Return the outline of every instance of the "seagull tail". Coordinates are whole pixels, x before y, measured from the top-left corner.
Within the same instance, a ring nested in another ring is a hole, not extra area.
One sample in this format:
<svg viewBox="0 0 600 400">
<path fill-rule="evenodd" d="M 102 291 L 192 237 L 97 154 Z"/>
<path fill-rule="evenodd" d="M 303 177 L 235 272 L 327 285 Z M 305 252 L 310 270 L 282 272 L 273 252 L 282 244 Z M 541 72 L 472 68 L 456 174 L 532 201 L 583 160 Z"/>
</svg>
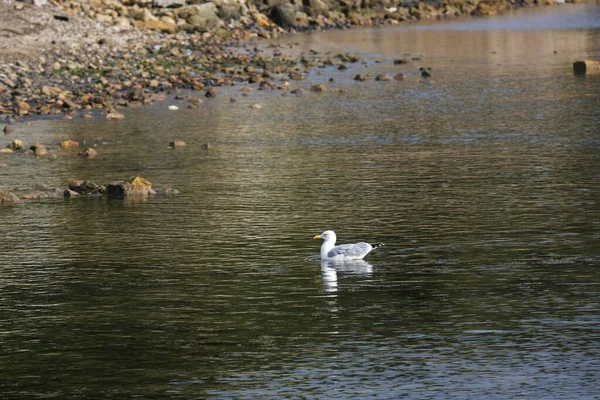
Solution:
<svg viewBox="0 0 600 400">
<path fill-rule="evenodd" d="M 385 246 L 385 244 L 383 243 L 379 243 L 375 244 L 371 244 L 373 250 L 378 248 L 381 247 Z"/>
</svg>

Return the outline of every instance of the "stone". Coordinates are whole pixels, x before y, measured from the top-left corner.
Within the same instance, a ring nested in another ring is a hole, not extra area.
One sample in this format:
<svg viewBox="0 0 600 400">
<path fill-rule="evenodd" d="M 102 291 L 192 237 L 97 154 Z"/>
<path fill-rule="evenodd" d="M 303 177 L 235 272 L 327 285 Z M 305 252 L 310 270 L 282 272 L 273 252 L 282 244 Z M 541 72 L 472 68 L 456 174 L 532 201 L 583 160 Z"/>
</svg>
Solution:
<svg viewBox="0 0 600 400">
<path fill-rule="evenodd" d="M 174 8 L 181 7 L 186 5 L 186 0 L 153 0 L 152 2 L 154 7 L 170 8 Z"/>
<path fill-rule="evenodd" d="M 17 139 L 14 139 L 8 147 L 13 150 L 23 150 L 25 149 L 25 145 L 24 144 L 21 140 Z"/>
<path fill-rule="evenodd" d="M 0 153 L 13 153 L 13 150 L 9 148 L 3 148 L 5 149 L 0 149 Z"/>
<path fill-rule="evenodd" d="M 121 181 L 113 182 L 107 185 L 106 190 L 107 195 L 111 197 L 116 197 L 120 198 L 127 197 L 147 197 L 151 192 L 151 183 L 143 178 L 139 177 L 134 177 L 127 181 Z"/>
<path fill-rule="evenodd" d="M 69 183 L 68 189 L 82 195 L 97 194 L 101 194 L 105 193 L 106 188 L 93 182 L 85 180 L 74 180 Z"/>
<path fill-rule="evenodd" d="M 165 188 L 163 188 L 160 192 L 161 194 L 166 195 L 174 195 L 181 194 L 179 193 L 181 192 L 176 189 L 169 187 Z"/>
<path fill-rule="evenodd" d="M 292 80 L 298 81 L 299 80 L 303 80 L 304 78 L 305 77 L 301 74 L 297 72 L 292 72 L 289 74 L 289 78 Z"/>
<path fill-rule="evenodd" d="M 112 111 L 106 114 L 106 119 L 109 120 L 120 120 L 125 119 L 125 115 L 116 111 Z"/>
<path fill-rule="evenodd" d="M 186 144 L 184 141 L 180 140 L 176 140 L 169 143 L 169 147 L 173 148 L 177 148 L 186 146 Z"/>
<path fill-rule="evenodd" d="M 428 78 L 432 76 L 431 72 L 426 69 L 427 68 L 422 67 L 420 68 L 421 74 L 421 76 L 424 78 Z"/>
<path fill-rule="evenodd" d="M 9 134 L 13 132 L 14 132 L 14 127 L 12 125 L 8 125 L 8 124 L 4 126 L 3 131 L 5 134 Z"/>
<path fill-rule="evenodd" d="M 210 2 L 208 3 L 192 5 L 184 8 L 184 12 L 189 16 L 186 19 L 187 23 L 198 31 L 208 31 L 218 26 L 221 21 L 217 15 L 215 3 Z"/>
<path fill-rule="evenodd" d="M 64 197 L 72 197 L 79 196 L 79 193 L 78 193 L 74 191 L 69 189 L 65 189 L 63 193 Z"/>
<path fill-rule="evenodd" d="M 205 93 L 205 97 L 210 98 L 216 97 L 216 93 L 217 91 L 215 87 L 210 87 L 206 89 Z"/>
<path fill-rule="evenodd" d="M 398 59 L 394 59 L 393 63 L 394 65 L 398 65 L 407 64 L 409 62 L 408 59 L 404 58 L 400 58 Z"/>
<path fill-rule="evenodd" d="M 294 5 L 287 3 L 280 3 L 282 4 L 277 4 L 272 7 L 270 13 L 270 18 L 278 25 L 284 28 L 288 28 L 289 27 L 294 28 L 297 26 L 296 15 L 297 11 Z"/>
<path fill-rule="evenodd" d="M 402 73 L 398 73 L 394 75 L 393 79 L 396 80 L 403 80 L 405 79 L 405 75 Z"/>
<path fill-rule="evenodd" d="M 61 191 L 56 189 L 57 190 L 35 191 L 21 196 L 21 199 L 26 200 L 37 200 L 47 198 L 51 198 L 58 197 L 61 193 Z"/>
<path fill-rule="evenodd" d="M 88 147 L 78 154 L 81 156 L 89 159 L 93 159 L 99 154 L 92 148 Z"/>
<path fill-rule="evenodd" d="M 581 75 L 600 74 L 600 61 L 588 60 L 584 60 L 582 61 L 577 61 L 573 63 L 573 70 L 575 75 Z"/>
<path fill-rule="evenodd" d="M 61 148 L 65 149 L 78 148 L 79 146 L 79 142 L 71 140 L 72 139 L 68 139 L 60 143 Z"/>
<path fill-rule="evenodd" d="M 20 201 L 19 197 L 15 194 L 14 193 L 7 190 L 0 189 L 0 205 L 9 205 L 19 203 Z"/>
<path fill-rule="evenodd" d="M 354 78 L 355 81 L 360 81 L 362 82 L 367 80 L 367 77 L 366 76 L 361 74 L 357 74 Z"/>
<path fill-rule="evenodd" d="M 377 74 L 375 78 L 376 81 L 390 81 L 394 79 L 388 75 L 384 74 Z"/>
<path fill-rule="evenodd" d="M 311 87 L 311 91 L 316 92 L 325 92 L 327 89 L 325 85 L 323 84 L 318 84 Z"/>
<path fill-rule="evenodd" d="M 36 143 L 31 146 L 30 145 L 30 150 L 32 150 L 34 155 L 37 157 L 42 157 L 47 155 L 48 153 L 47 149 L 46 149 L 45 145 L 44 145 L 37 142 Z"/>
<path fill-rule="evenodd" d="M 211 149 L 212 149 L 212 145 L 210 143 L 206 143 L 201 145 L 201 149 L 207 151 Z"/>
</svg>

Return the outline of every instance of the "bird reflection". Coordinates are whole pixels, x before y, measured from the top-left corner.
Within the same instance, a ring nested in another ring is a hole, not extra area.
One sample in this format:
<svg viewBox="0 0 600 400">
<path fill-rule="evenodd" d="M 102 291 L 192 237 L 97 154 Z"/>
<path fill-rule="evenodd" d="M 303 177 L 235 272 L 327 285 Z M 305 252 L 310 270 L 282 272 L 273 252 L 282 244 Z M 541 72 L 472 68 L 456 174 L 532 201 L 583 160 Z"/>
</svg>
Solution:
<svg viewBox="0 0 600 400">
<path fill-rule="evenodd" d="M 358 276 L 369 277 L 373 271 L 373 266 L 364 260 L 360 259 L 361 260 L 349 260 L 343 261 L 325 260 L 321 260 L 321 268 L 323 289 L 325 293 L 334 293 L 338 291 L 338 273 Z"/>
</svg>

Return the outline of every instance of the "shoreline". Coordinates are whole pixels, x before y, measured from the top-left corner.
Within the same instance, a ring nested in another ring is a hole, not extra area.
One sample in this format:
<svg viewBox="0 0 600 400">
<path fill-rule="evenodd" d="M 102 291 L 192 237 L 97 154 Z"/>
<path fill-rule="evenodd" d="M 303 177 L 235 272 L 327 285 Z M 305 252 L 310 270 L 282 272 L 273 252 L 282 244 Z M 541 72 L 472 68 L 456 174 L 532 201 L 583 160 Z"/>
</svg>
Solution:
<svg viewBox="0 0 600 400">
<path fill-rule="evenodd" d="M 318 31 L 330 29 L 346 29 L 356 26 L 396 25 L 403 21 L 434 19 L 449 19 L 455 16 L 478 15 L 491 15 L 531 5 L 525 1 L 510 3 L 503 0 L 463 1 L 457 0 L 451 5 L 445 3 L 436 8 L 421 1 L 410 7 L 383 7 L 379 4 L 366 9 L 335 11 L 326 7 L 317 12 L 310 11 L 316 2 L 312 1 L 303 14 L 286 2 L 267 7 L 249 5 L 243 0 L 186 5 L 182 0 L 154 0 L 153 4 L 169 5 L 175 8 L 126 6 L 126 2 L 93 1 L 88 9 L 71 1 L 34 0 L 38 6 L 15 0 L 4 0 L 0 5 L 0 23 L 10 21 L 11 26 L 0 31 L 6 38 L 0 50 L 0 117 L 11 123 L 26 116 L 62 115 L 67 120 L 87 110 L 100 110 L 110 119 L 123 118 L 117 109 L 142 105 L 165 99 L 167 94 L 187 97 L 190 107 L 197 107 L 203 98 L 216 97 L 220 86 L 227 85 L 269 90 L 288 90 L 290 81 L 301 80 L 319 63 L 340 66 L 359 60 L 352 54 L 337 54 L 320 60 L 313 54 L 305 54 L 299 57 L 287 55 L 287 50 L 272 44 L 269 52 L 260 50 L 252 40 L 270 40 L 299 31 Z M 212 16 L 237 6 L 246 8 L 231 16 L 229 25 L 224 25 L 224 19 L 214 20 Z M 280 15 L 280 7 L 295 15 L 295 20 L 285 19 Z M 205 14 L 183 15 L 197 9 L 213 10 Z M 130 10 L 141 10 L 142 17 Z"/>
</svg>

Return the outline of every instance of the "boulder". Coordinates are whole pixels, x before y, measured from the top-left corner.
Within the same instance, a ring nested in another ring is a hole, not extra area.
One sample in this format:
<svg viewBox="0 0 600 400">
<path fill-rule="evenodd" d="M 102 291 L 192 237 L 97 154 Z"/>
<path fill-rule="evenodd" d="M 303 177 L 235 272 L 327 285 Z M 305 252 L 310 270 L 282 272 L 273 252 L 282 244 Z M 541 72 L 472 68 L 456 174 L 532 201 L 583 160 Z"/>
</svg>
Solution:
<svg viewBox="0 0 600 400">
<path fill-rule="evenodd" d="M 143 178 L 139 177 L 134 177 L 127 181 L 121 181 L 113 182 L 107 185 L 106 190 L 108 196 L 113 197 L 117 197 L 121 198 L 126 197 L 146 197 L 151 194 L 152 190 L 151 187 L 151 183 Z"/>
<path fill-rule="evenodd" d="M 272 6 L 270 13 L 270 18 L 278 25 L 285 28 L 289 27 L 294 28 L 297 26 L 296 15 L 296 7 L 289 3 L 282 3 Z"/>
<path fill-rule="evenodd" d="M 182 12 L 187 14 L 186 22 L 195 29 L 201 31 L 206 31 L 217 27 L 221 21 L 217 15 L 216 6 L 213 2 L 208 3 L 187 6 Z"/>
<path fill-rule="evenodd" d="M 19 203 L 20 201 L 19 197 L 15 194 L 14 193 L 7 190 L 0 189 L 0 205 L 7 205 Z"/>
</svg>

